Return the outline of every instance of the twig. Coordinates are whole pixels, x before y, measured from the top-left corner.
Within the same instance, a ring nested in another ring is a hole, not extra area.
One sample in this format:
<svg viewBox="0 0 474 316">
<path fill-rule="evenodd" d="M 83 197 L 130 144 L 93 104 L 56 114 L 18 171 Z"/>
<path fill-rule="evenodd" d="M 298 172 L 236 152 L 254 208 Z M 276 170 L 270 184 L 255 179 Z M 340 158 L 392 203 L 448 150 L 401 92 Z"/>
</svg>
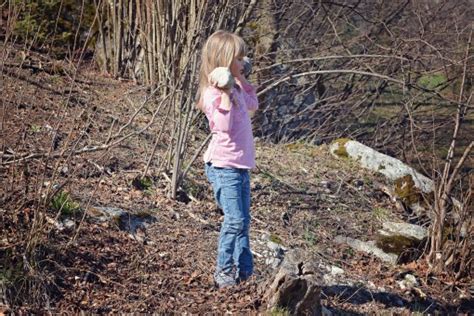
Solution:
<svg viewBox="0 0 474 316">
<path fill-rule="evenodd" d="M 304 58 L 291 60 L 287 60 L 283 62 L 279 63 L 275 63 L 266 67 L 261 68 L 256 70 L 257 72 L 269 69 L 286 64 L 303 62 L 310 61 L 317 61 L 337 59 L 354 59 L 361 58 L 359 59 L 365 58 L 372 59 L 376 58 L 385 59 L 398 59 L 402 61 L 410 61 L 410 59 L 399 56 L 391 55 L 364 54 L 356 54 L 352 55 L 339 55 L 325 56 L 308 58 Z"/>
<path fill-rule="evenodd" d="M 187 173 L 194 162 L 195 161 L 211 138 L 212 137 L 212 133 L 210 133 L 202 143 L 194 155 L 191 159 L 189 163 L 182 173 L 180 177 L 179 183 L 186 177 Z"/>
</svg>

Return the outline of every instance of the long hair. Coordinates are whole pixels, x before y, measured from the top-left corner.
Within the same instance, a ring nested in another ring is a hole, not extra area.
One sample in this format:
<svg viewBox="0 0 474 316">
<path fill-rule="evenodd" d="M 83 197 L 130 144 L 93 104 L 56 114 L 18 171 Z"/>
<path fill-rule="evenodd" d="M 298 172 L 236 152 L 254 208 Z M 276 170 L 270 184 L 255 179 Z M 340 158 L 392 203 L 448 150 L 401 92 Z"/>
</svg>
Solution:
<svg viewBox="0 0 474 316">
<path fill-rule="evenodd" d="M 234 58 L 237 57 L 245 57 L 247 48 L 244 41 L 240 36 L 223 30 L 219 30 L 212 34 L 207 40 L 202 49 L 198 96 L 199 97 L 197 105 L 198 108 L 203 109 L 203 105 L 202 98 L 204 89 L 209 85 L 208 76 L 216 67 L 230 67 Z"/>
</svg>

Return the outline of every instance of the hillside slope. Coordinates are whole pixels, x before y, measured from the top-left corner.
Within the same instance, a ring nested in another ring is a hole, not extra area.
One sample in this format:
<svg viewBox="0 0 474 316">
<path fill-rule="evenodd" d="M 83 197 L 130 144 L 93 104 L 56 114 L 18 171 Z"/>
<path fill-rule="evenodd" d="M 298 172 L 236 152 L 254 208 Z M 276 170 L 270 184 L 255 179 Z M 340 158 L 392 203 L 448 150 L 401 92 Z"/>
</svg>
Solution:
<svg viewBox="0 0 474 316">
<path fill-rule="evenodd" d="M 324 272 L 331 281 L 323 285 L 323 304 L 329 313 L 362 313 L 387 311 L 405 314 L 428 311 L 467 311 L 473 306 L 467 283 L 449 287 L 449 280 L 430 279 L 423 261 L 391 266 L 370 255 L 355 251 L 334 241 L 338 235 L 372 241 L 385 220 L 403 221 L 409 217 L 381 190 L 387 183 L 381 176 L 362 169 L 353 162 L 331 156 L 326 145 L 316 146 L 295 143 L 275 145 L 257 141 L 257 168 L 252 174 L 252 215 L 251 242 L 255 253 L 256 275 L 249 282 L 227 290 L 215 290 L 212 278 L 221 213 L 215 205 L 199 159 L 195 164 L 183 186 L 180 201 L 172 201 L 166 197 L 168 181 L 161 168 L 167 149 L 165 135 L 150 166 L 151 182 L 140 186 L 136 180 L 144 170 L 162 122 L 162 117 L 145 132 L 127 139 L 115 147 L 67 157 L 68 149 L 101 144 L 128 122 L 147 94 L 146 88 L 108 78 L 86 67 L 77 74 L 66 64 L 55 61 L 48 72 L 36 66 L 42 55 L 30 56 L 29 62 L 19 61 L 14 54 L 10 63 L 2 66 L 2 148 L 0 218 L 0 278 L 4 291 L 4 306 L 0 303 L 0 312 L 130 312 L 222 313 L 226 311 L 241 313 L 260 313 L 265 311 L 262 286 L 275 275 L 275 268 L 286 250 L 296 248 L 310 252 L 325 263 Z M 67 192 L 79 208 L 63 215 L 43 200 L 45 193 L 54 191 Z M 104 219 L 104 208 L 117 208 L 138 220 L 147 219 L 146 227 L 133 231 L 121 215 Z M 150 119 L 150 111 L 141 111 L 126 129 L 132 131 L 142 128 Z M 402 289 L 399 282 L 409 273 L 419 281 L 415 287 Z M 190 145 L 190 151 L 194 151 L 206 135 L 201 131 Z M 46 153 L 26 159 L 30 153 Z"/>
</svg>

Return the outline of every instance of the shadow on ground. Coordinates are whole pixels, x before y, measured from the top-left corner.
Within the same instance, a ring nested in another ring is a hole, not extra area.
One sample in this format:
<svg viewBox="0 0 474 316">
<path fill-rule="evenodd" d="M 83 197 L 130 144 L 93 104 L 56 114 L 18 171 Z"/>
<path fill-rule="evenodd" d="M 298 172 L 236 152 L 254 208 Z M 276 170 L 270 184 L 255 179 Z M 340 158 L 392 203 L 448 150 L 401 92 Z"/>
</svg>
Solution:
<svg viewBox="0 0 474 316">
<path fill-rule="evenodd" d="M 403 308 L 408 309 L 412 312 L 435 313 L 433 312 L 452 313 L 471 313 L 474 309 L 474 299 L 464 300 L 459 305 L 446 305 L 430 297 L 422 298 L 416 298 L 412 300 L 409 300 L 397 294 L 385 292 L 374 292 L 362 287 L 339 285 L 335 285 L 333 286 L 327 286 L 322 289 L 324 295 L 330 299 L 332 298 L 336 298 L 340 301 L 344 301 L 351 304 L 360 305 L 374 302 L 383 304 L 385 308 Z M 362 314 L 356 313 L 338 309 L 327 308 L 336 315 L 340 314 L 349 315 L 364 315 Z"/>
</svg>

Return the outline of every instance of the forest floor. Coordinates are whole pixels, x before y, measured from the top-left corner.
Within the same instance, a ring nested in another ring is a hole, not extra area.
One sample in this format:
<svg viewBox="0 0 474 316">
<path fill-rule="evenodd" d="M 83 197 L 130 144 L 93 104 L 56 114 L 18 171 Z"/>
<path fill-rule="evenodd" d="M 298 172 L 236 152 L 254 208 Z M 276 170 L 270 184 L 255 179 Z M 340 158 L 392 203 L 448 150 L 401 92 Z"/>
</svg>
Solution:
<svg viewBox="0 0 474 316">
<path fill-rule="evenodd" d="M 8 63 L 1 65 L 2 141 L 0 217 L 0 281 L 9 305 L 0 299 L 0 313 L 61 312 L 150 312 L 202 314 L 209 313 L 266 314 L 266 302 L 262 299 L 265 286 L 276 272 L 268 260 L 268 240 L 288 249 L 304 249 L 325 263 L 333 282 L 329 285 L 322 284 L 322 303 L 327 313 L 340 314 L 391 313 L 406 314 L 429 312 L 467 313 L 474 311 L 474 303 L 468 279 L 453 283 L 447 276 L 431 276 L 423 259 L 398 265 L 390 265 L 364 253 L 357 252 L 334 241 L 335 236 L 340 235 L 372 241 L 385 220 L 406 220 L 407 216 L 381 189 L 388 182 L 382 176 L 360 168 L 353 162 L 331 156 L 327 145 L 315 146 L 304 144 L 270 144 L 257 140 L 257 168 L 252 173 L 252 213 L 251 242 L 255 256 L 255 275 L 248 282 L 221 291 L 214 287 L 212 275 L 215 263 L 217 241 L 222 215 L 213 200 L 211 189 L 205 178 L 201 158 L 196 161 L 176 201 L 166 197 L 169 184 L 160 166 L 166 158 L 168 133 L 164 136 L 150 165 L 151 182 L 144 190 L 134 181 L 144 170 L 164 118 L 160 117 L 144 132 L 130 137 L 114 147 L 78 155 L 54 157 L 54 154 L 101 144 L 128 122 L 149 91 L 129 81 L 114 80 L 86 66 L 77 73 L 61 62 L 39 64 L 42 55 L 31 55 L 25 59 L 13 52 Z M 115 207 L 139 216 L 151 216 L 154 220 L 139 235 L 131 234 L 115 223 L 96 220 L 93 209 L 99 207 Z M 68 192 L 72 200 L 81 207 L 70 215 L 56 213 L 43 197 L 54 190 Z M 151 118 L 153 101 L 147 109 L 139 112 L 123 132 L 134 132 L 145 126 Z M 196 133 L 188 148 L 191 155 L 207 135 L 204 131 Z M 402 289 L 399 282 L 408 273 L 416 277 L 417 286 Z M 40 152 L 51 155 L 18 161 L 22 154 Z M 67 219 L 72 226 L 58 229 L 57 224 Z"/>
</svg>

